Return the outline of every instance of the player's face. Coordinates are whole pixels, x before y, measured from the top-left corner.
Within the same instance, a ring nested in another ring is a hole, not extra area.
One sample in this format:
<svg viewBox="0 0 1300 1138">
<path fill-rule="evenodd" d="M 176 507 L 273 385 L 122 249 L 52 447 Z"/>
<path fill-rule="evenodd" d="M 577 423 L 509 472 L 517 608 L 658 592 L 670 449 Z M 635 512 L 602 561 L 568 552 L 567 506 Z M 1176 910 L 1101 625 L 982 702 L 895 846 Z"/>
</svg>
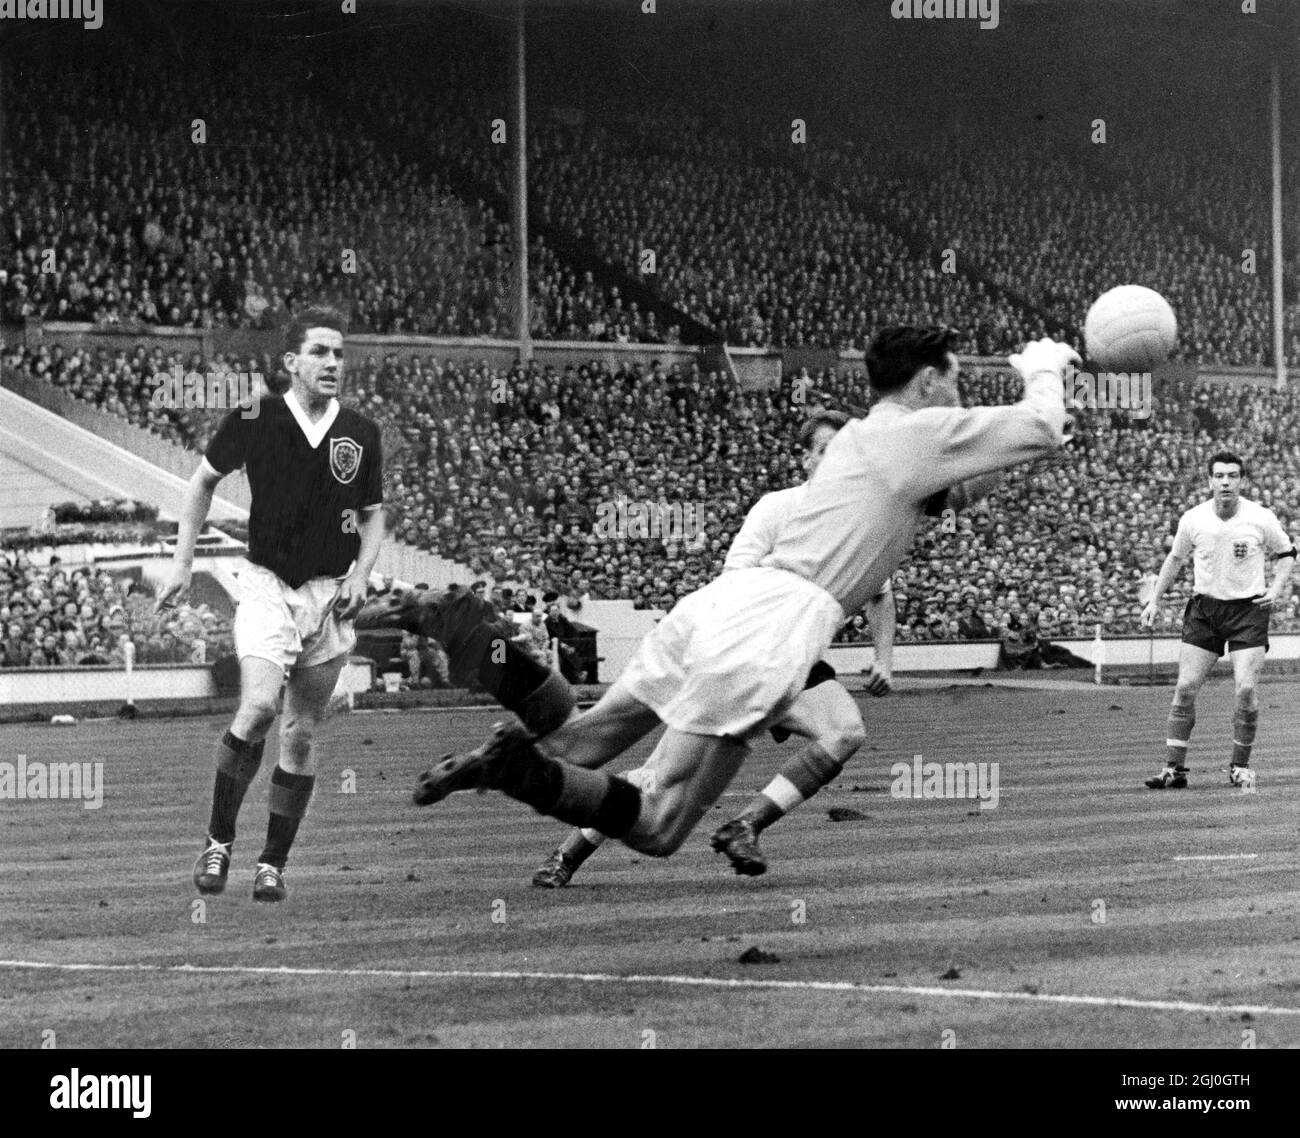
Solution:
<svg viewBox="0 0 1300 1138">
<path fill-rule="evenodd" d="M 1217 506 L 1230 510 L 1235 506 L 1240 495 L 1241 469 L 1236 463 L 1217 463 L 1213 465 L 1210 479 L 1211 489 Z"/>
<path fill-rule="evenodd" d="M 308 328 L 298 353 L 285 353 L 285 365 L 291 376 L 295 393 L 301 401 L 311 404 L 324 404 L 337 395 L 344 365 L 342 333 L 332 328 Z"/>
<path fill-rule="evenodd" d="M 810 447 L 804 457 L 803 464 L 806 475 L 811 478 L 818 466 L 830 441 L 837 433 L 836 429 L 828 425 L 818 427 L 813 434 Z"/>
</svg>

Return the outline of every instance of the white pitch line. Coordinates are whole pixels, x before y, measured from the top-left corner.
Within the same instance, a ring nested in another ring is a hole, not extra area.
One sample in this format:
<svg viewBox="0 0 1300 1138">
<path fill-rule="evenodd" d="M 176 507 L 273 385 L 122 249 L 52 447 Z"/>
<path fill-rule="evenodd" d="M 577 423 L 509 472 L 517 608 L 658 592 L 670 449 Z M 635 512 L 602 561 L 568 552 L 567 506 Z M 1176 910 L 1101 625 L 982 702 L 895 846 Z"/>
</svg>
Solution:
<svg viewBox="0 0 1300 1138">
<path fill-rule="evenodd" d="M 1232 860 L 1245 860 L 1258 858 L 1259 854 L 1254 853 L 1242 854 L 1206 855 L 1175 855 L 1172 860 L 1177 861 L 1209 861 Z"/>
<path fill-rule="evenodd" d="M 1300 1016 L 1300 1007 L 1277 1007 L 1266 1005 L 1224 1005 L 1100 996 L 1051 994 L 899 985 L 882 985 L 837 981 L 739 979 L 695 976 L 521 971 L 425 970 L 234 966 L 66 963 L 0 959 L 0 968 L 78 972 L 99 972 L 160 974 L 314 976 L 417 980 L 535 980 L 601 984 L 633 984 L 730 989 L 760 989 L 919 996 L 975 1000 L 998 1000 L 1178 1012 Z"/>
</svg>

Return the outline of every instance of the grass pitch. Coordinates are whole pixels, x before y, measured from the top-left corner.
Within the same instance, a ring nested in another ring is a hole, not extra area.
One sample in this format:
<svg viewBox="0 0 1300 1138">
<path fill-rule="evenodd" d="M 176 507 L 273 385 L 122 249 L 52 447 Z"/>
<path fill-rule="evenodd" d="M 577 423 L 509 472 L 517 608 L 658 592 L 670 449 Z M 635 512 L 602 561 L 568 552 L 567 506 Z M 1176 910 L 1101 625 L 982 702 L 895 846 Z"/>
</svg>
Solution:
<svg viewBox="0 0 1300 1138">
<path fill-rule="evenodd" d="M 207 822 L 214 745 L 227 724 L 218 718 L 0 727 L 0 760 L 103 762 L 103 808 L 67 801 L 0 800 L 0 1047 L 36 1047 L 50 1030 L 61 1047 L 602 1046 L 1087 1047 L 1239 1047 L 1250 1030 L 1258 1047 L 1300 1047 L 1300 761 L 1289 744 L 1300 727 L 1293 681 L 1262 686 L 1256 795 L 1233 791 L 1222 772 L 1230 746 L 1232 683 L 1217 679 L 1200 695 L 1188 791 L 1149 792 L 1141 784 L 1161 763 L 1168 689 L 920 686 L 862 704 L 871 739 L 835 784 L 762 836 L 772 866 L 764 878 L 738 879 L 707 845 L 708 834 L 769 779 L 793 745 L 760 744 L 732 788 L 677 855 L 657 861 L 610 842 L 560 892 L 530 889 L 530 874 L 565 829 L 498 795 L 459 795 L 424 811 L 408 803 L 415 775 L 442 753 L 479 742 L 499 711 L 341 715 L 328 726 L 316 796 L 288 867 L 289 901 L 273 907 L 251 901 L 251 875 L 265 829 L 268 762 L 244 806 L 228 893 L 198 905 L 189 874 Z M 998 763 L 999 806 L 987 811 L 976 800 L 892 798 L 890 765 L 919 753 L 928 761 Z M 773 960 L 740 963 L 749 948 Z"/>
</svg>

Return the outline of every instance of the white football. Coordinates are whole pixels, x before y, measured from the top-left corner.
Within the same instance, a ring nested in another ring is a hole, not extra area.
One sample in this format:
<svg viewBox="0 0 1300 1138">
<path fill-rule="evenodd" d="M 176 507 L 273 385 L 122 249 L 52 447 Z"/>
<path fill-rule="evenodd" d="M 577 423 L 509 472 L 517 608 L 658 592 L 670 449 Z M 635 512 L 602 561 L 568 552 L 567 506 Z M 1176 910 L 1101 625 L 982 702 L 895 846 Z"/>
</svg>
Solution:
<svg viewBox="0 0 1300 1138">
<path fill-rule="evenodd" d="M 1108 290 L 1094 302 L 1086 315 L 1084 331 L 1088 362 L 1101 372 L 1147 372 L 1167 360 L 1177 342 L 1177 321 L 1171 306 L 1160 294 L 1151 289 L 1136 285 L 1125 285 Z"/>
</svg>

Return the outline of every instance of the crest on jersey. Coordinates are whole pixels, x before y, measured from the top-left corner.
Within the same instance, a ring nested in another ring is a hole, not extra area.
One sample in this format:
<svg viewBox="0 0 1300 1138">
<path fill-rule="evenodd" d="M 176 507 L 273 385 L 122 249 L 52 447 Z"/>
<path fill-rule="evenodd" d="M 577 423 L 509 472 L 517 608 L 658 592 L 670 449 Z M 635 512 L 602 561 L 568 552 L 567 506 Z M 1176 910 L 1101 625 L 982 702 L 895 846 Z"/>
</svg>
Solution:
<svg viewBox="0 0 1300 1138">
<path fill-rule="evenodd" d="M 352 483 L 358 471 L 363 449 L 356 441 L 348 437 L 340 437 L 330 439 L 330 469 L 336 479 L 342 484 Z"/>
<path fill-rule="evenodd" d="M 1248 542 L 1244 541 L 1238 541 L 1233 543 L 1233 556 L 1238 560 L 1243 560 L 1248 556 L 1249 548 Z"/>
</svg>

